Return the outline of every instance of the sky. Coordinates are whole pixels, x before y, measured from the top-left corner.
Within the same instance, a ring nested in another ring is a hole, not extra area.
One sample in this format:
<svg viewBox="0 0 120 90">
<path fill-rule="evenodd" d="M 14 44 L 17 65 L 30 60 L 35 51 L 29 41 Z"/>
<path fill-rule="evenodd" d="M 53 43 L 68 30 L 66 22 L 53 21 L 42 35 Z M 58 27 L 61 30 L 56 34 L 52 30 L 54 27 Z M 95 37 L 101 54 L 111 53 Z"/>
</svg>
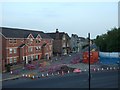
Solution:
<svg viewBox="0 0 120 90">
<path fill-rule="evenodd" d="M 2 16 L 0 16 L 1 19 L 2 17 L 2 26 L 6 27 L 21 28 L 33 30 L 39 30 L 45 32 L 45 33 L 50 32 L 55 32 L 57 27 L 59 31 L 68 33 L 70 37 L 72 33 L 73 34 L 77 34 L 80 37 L 87 37 L 89 32 L 90 34 L 91 32 L 91 37 L 92 39 L 96 38 L 97 35 L 100 35 L 105 33 L 112 28 L 117 27 L 118 25 L 118 2 L 2 2 Z"/>
</svg>

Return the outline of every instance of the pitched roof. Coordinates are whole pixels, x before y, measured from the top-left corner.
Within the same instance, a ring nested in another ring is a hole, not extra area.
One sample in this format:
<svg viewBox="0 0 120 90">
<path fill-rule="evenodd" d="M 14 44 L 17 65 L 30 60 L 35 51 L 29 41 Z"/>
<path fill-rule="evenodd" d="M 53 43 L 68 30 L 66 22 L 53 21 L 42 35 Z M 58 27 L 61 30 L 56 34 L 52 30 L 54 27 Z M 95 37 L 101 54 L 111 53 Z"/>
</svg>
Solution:
<svg viewBox="0 0 120 90">
<path fill-rule="evenodd" d="M 59 39 L 62 39 L 63 35 L 66 34 L 67 38 L 70 39 L 69 35 L 67 33 L 63 32 L 59 32 Z M 56 39 L 56 33 L 45 33 L 51 37 L 51 38 Z"/>
<path fill-rule="evenodd" d="M 45 39 L 52 39 L 52 38 L 43 32 L 42 31 L 38 31 L 30 30 L 22 29 L 14 28 L 2 27 L 2 33 L 5 37 L 10 38 L 27 38 L 29 34 L 32 34 L 35 39 L 39 33 L 41 37 Z"/>
</svg>

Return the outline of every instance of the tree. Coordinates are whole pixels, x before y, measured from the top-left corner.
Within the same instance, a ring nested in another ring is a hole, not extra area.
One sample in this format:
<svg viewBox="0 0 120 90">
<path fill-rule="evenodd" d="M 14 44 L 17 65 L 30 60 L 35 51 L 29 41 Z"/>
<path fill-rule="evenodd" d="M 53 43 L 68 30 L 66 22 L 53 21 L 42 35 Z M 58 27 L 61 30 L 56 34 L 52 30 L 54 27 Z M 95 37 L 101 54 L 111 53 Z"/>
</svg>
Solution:
<svg viewBox="0 0 120 90">
<path fill-rule="evenodd" d="M 120 52 L 120 46 L 119 48 L 120 44 L 120 41 L 119 43 L 120 39 L 120 28 L 116 29 L 118 28 L 114 28 L 110 30 L 108 30 L 106 34 L 98 35 L 95 40 L 96 45 L 99 47 L 100 51 L 114 52 Z"/>
</svg>

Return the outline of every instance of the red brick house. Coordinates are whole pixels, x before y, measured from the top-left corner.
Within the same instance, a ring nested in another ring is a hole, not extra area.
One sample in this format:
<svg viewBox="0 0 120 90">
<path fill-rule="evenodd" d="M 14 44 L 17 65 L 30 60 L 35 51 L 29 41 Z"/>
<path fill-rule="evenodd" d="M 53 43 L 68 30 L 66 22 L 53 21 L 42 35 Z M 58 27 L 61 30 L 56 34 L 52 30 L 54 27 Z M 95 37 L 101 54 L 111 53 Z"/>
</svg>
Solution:
<svg viewBox="0 0 120 90">
<path fill-rule="evenodd" d="M 47 35 L 43 32 L 41 31 L 27 30 L 23 29 L 11 28 L 2 27 L 2 33 L 0 33 L 0 34 L 2 37 L 2 56 L 3 70 L 5 69 L 4 66 L 8 64 L 11 64 L 25 62 L 26 64 L 30 61 L 36 60 L 40 60 L 42 58 L 50 59 L 48 58 L 52 57 L 52 45 L 53 39 Z"/>
<path fill-rule="evenodd" d="M 61 55 L 65 55 L 69 53 L 70 53 L 71 48 L 70 47 L 70 38 L 68 34 L 64 32 L 59 32 L 57 28 L 56 31 L 57 32 L 51 33 L 47 33 L 47 35 L 48 35 L 55 40 L 53 40 L 53 51 L 54 55 L 60 54 Z"/>
</svg>

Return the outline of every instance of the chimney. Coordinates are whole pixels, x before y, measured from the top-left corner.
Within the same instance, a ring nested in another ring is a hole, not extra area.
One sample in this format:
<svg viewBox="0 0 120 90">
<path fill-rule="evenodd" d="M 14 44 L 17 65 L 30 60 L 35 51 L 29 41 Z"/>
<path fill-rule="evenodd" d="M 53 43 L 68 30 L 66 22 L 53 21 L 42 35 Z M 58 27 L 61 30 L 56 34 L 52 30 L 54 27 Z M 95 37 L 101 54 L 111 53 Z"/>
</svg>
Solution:
<svg viewBox="0 0 120 90">
<path fill-rule="evenodd" d="M 56 31 L 56 39 L 59 39 L 59 32 L 57 28 Z"/>
</svg>

